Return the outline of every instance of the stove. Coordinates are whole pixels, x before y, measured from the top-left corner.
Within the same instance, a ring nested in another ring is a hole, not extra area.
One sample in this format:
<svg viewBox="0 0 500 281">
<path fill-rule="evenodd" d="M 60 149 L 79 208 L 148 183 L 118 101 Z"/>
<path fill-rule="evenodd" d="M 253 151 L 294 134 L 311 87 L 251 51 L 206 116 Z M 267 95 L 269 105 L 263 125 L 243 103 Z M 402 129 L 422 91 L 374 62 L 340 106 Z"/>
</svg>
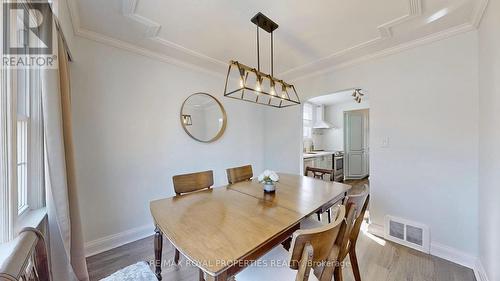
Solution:
<svg viewBox="0 0 500 281">
<path fill-rule="evenodd" d="M 334 177 L 334 181 L 339 182 L 343 182 L 344 178 L 344 173 L 343 169 L 344 163 L 344 152 L 342 151 L 338 151 L 334 153 L 333 158 L 333 165 Z"/>
</svg>

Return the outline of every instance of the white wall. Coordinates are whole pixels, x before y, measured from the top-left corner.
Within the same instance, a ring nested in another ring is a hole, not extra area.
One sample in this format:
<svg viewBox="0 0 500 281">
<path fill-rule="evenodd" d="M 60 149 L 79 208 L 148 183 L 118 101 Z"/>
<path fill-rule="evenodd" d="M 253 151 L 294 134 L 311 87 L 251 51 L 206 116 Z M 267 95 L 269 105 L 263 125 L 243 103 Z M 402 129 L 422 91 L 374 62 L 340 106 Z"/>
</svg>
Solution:
<svg viewBox="0 0 500 281">
<path fill-rule="evenodd" d="M 370 95 L 370 156 L 372 203 L 369 209 L 374 223 L 382 225 L 385 215 L 393 215 L 428 224 L 431 229 L 433 246 L 444 245 L 473 256 L 477 254 L 478 225 L 477 218 L 478 144 L 478 97 L 477 32 L 473 31 L 399 53 L 370 61 L 348 68 L 297 81 L 296 86 L 303 100 L 349 88 L 360 87 Z M 285 111 L 267 110 L 265 118 L 270 121 L 265 139 L 266 152 L 282 158 L 265 157 L 267 166 L 277 170 L 300 171 L 300 146 L 294 144 L 294 139 L 301 140 L 300 109 Z M 383 137 L 390 137 L 390 147 L 380 148 Z"/>
<path fill-rule="evenodd" d="M 324 137 L 322 141 L 325 150 L 332 151 L 344 151 L 344 112 L 352 110 L 365 109 L 369 108 L 369 101 L 366 99 L 361 102 L 362 103 L 357 103 L 353 101 L 341 103 L 325 107 L 325 119 L 331 123 L 335 128 L 324 130 L 322 137 Z"/>
<path fill-rule="evenodd" d="M 151 200 L 173 195 L 172 176 L 176 174 L 213 169 L 215 174 L 215 186 L 227 183 L 225 168 L 252 163 L 255 173 L 263 169 L 263 125 L 262 107 L 222 97 L 225 77 L 213 76 L 160 62 L 81 38 L 75 36 L 72 51 L 75 58 L 71 64 L 72 92 L 78 192 L 80 203 L 85 242 L 148 225 L 154 230 L 148 205 Z M 182 129 L 179 118 L 180 107 L 185 98 L 196 92 L 207 92 L 217 97 L 226 108 L 228 120 L 227 129 L 222 138 L 214 143 L 206 144 L 194 141 Z"/>
<path fill-rule="evenodd" d="M 480 27 L 479 36 L 479 105 L 480 113 L 479 140 L 480 144 L 479 153 L 479 233 L 480 259 L 485 268 L 490 281 L 500 281 L 500 242 L 498 238 L 500 234 L 500 190 L 499 186 L 500 178 L 499 174 L 500 168 L 500 152 L 499 148 L 500 140 L 500 37 L 499 29 L 500 25 L 500 1 L 489 1 L 489 5 Z"/>
</svg>

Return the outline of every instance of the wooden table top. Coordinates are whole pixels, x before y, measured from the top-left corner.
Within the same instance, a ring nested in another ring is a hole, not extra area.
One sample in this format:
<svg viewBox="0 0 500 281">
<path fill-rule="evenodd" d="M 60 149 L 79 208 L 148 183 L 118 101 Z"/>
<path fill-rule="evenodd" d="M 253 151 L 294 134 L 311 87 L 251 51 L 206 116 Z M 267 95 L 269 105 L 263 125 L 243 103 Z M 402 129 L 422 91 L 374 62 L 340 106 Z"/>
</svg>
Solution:
<svg viewBox="0 0 500 281">
<path fill-rule="evenodd" d="M 324 182 L 316 179 L 296 175 L 280 174 L 280 182 L 274 195 L 265 194 L 261 184 L 255 181 L 244 182 L 232 185 L 154 201 L 150 203 L 151 212 L 156 224 L 177 249 L 191 261 L 195 263 L 207 273 L 211 275 L 217 275 L 230 267 L 230 262 L 242 260 L 267 242 L 294 227 L 306 216 L 326 203 L 341 197 L 349 189 L 348 185 Z"/>
<path fill-rule="evenodd" d="M 250 182 L 241 182 L 228 186 L 228 188 L 251 196 L 263 200 L 272 202 L 278 205 L 297 212 L 304 216 L 308 216 L 314 212 L 320 207 L 330 202 L 333 203 L 343 198 L 345 192 L 349 190 L 350 186 L 342 183 L 325 181 L 314 178 L 289 174 L 279 173 L 280 180 L 276 185 L 276 192 L 271 194 L 262 192 L 262 184 L 255 179 Z"/>
</svg>

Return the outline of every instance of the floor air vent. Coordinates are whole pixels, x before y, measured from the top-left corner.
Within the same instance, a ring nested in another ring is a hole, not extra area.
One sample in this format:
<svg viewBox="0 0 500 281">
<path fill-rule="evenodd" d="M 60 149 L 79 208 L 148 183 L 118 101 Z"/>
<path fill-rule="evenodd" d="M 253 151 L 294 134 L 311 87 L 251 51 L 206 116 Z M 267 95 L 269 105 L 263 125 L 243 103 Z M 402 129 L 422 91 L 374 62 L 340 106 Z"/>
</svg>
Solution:
<svg viewBox="0 0 500 281">
<path fill-rule="evenodd" d="M 425 225 L 418 223 L 395 217 L 390 216 L 386 216 L 385 225 L 385 237 L 386 239 L 406 246 L 426 253 L 430 253 L 429 232 L 429 228 Z"/>
</svg>

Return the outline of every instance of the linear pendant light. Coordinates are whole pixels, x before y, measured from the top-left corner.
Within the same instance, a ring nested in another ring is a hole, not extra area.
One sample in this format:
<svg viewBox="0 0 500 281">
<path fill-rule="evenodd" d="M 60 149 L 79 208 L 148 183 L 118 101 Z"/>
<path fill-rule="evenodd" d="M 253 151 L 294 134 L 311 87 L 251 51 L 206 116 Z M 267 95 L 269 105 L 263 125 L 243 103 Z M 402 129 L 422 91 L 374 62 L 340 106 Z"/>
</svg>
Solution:
<svg viewBox="0 0 500 281">
<path fill-rule="evenodd" d="M 274 68 L 273 31 L 277 29 L 278 25 L 266 16 L 259 12 L 250 21 L 256 25 L 257 35 L 257 69 L 245 65 L 234 60 L 229 61 L 229 68 L 227 74 L 224 92 L 224 96 L 227 97 L 241 100 L 279 108 L 282 108 L 300 104 L 300 100 L 294 86 L 279 79 L 274 76 Z M 262 29 L 270 34 L 271 50 L 271 74 L 267 74 L 261 71 L 260 66 L 259 29 Z"/>
</svg>

